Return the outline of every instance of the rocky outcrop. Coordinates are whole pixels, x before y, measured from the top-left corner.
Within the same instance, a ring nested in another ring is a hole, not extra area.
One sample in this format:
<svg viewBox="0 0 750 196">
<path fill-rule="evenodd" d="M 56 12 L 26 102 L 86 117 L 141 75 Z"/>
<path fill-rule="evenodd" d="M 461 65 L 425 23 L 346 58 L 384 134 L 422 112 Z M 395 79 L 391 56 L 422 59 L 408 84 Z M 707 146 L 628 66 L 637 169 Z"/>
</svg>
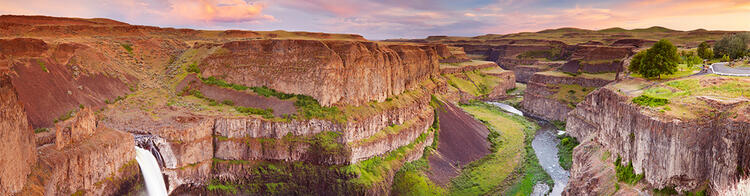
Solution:
<svg viewBox="0 0 750 196">
<path fill-rule="evenodd" d="M 516 77 L 516 81 L 522 83 L 528 83 L 532 76 L 537 72 L 541 72 L 546 71 L 553 70 L 559 67 L 564 63 L 561 62 L 536 62 L 532 64 L 522 64 L 513 66 L 513 71 Z"/>
<path fill-rule="evenodd" d="M 750 150 L 750 124 L 745 116 L 750 110 L 746 105 L 733 110 L 740 116 L 720 114 L 706 119 L 691 120 L 667 119 L 647 112 L 631 102 L 629 97 L 622 95 L 606 86 L 593 92 L 568 115 L 566 128 L 569 134 L 581 141 L 593 140 L 615 156 L 621 156 L 624 162 L 632 162 L 636 173 L 645 174 L 644 182 L 650 187 L 659 189 L 672 186 L 679 191 L 694 189 L 708 181 L 719 186 L 725 186 L 734 181 L 741 173 L 750 169 L 750 159 L 747 155 Z M 574 172 L 582 170 L 576 167 L 581 160 L 575 159 L 572 176 L 581 176 Z M 576 179 L 581 182 L 587 179 Z M 570 187 L 576 189 L 581 187 Z"/>
<path fill-rule="evenodd" d="M 93 113 L 90 108 L 84 108 L 77 112 L 75 117 L 59 123 L 55 124 L 55 141 L 56 149 L 59 150 L 72 143 L 78 143 L 84 141 L 88 137 L 92 135 L 96 129 L 96 119 Z"/>
<path fill-rule="evenodd" d="M 419 82 L 437 74 L 438 70 L 438 56 L 433 49 L 426 50 L 416 45 L 386 45 L 372 42 L 356 41 L 302 40 L 254 40 L 250 41 L 235 41 L 221 44 L 219 51 L 205 58 L 199 65 L 205 77 L 213 76 L 221 78 L 229 82 L 249 86 L 266 86 L 287 93 L 310 95 L 315 98 L 324 106 L 335 104 L 351 104 L 358 105 L 374 100 L 383 101 L 388 97 L 416 87 Z M 213 47 L 205 45 L 196 47 Z M 317 88 L 308 88 L 313 85 Z"/>
<path fill-rule="evenodd" d="M 612 158 L 611 155 L 603 156 L 606 150 L 592 140 L 586 140 L 574 149 L 573 156 L 574 161 L 570 171 L 570 179 L 562 195 L 571 196 L 579 196 L 611 195 L 617 192 L 623 193 L 614 187 L 617 181 L 612 163 L 615 158 Z M 605 158 L 607 160 L 601 160 Z"/>
<path fill-rule="evenodd" d="M 111 195 L 136 185 L 141 178 L 135 158 L 133 135 L 127 133 L 99 126 L 87 139 L 74 143 L 59 150 L 53 145 L 48 145 L 38 148 L 39 159 L 22 194 L 67 195 L 84 193 L 88 195 Z"/>
<path fill-rule="evenodd" d="M 471 71 L 481 69 L 487 68 L 498 67 L 499 66 L 495 63 L 491 62 L 485 62 L 487 63 L 482 63 L 480 64 L 463 66 L 449 67 L 440 68 L 440 74 L 451 74 L 455 73 Z"/>
<path fill-rule="evenodd" d="M 0 148 L 4 150 L 0 154 L 0 195 L 11 195 L 20 191 L 23 187 L 26 181 L 26 177 L 31 171 L 33 165 L 36 161 L 37 157 L 35 150 L 35 140 L 34 133 L 27 119 L 23 105 L 21 104 L 14 88 L 11 84 L 9 77 L 0 69 Z"/>
<path fill-rule="evenodd" d="M 359 175 L 341 167 L 312 164 L 301 162 L 273 162 L 261 161 L 225 160 L 215 159 L 211 168 L 212 181 L 234 184 L 238 187 L 257 187 L 255 188 L 237 188 L 238 192 L 232 194 L 294 195 L 314 193 L 325 195 L 389 195 L 394 174 L 406 162 L 417 160 L 423 155 L 424 148 L 432 144 L 435 136 L 430 132 L 418 142 L 412 142 L 409 147 L 398 153 L 402 154 L 396 160 L 388 160 L 389 167 L 380 167 L 384 165 L 371 165 L 380 172 L 372 182 L 362 183 Z M 204 191 L 207 189 L 189 190 L 183 191 L 193 193 Z M 228 194 L 228 192 L 210 192 L 210 194 Z"/>
<path fill-rule="evenodd" d="M 538 73 L 532 76 L 531 80 L 527 83 L 527 87 L 521 106 L 530 114 L 549 120 L 566 121 L 568 112 L 575 108 L 575 103 L 566 103 L 562 102 L 553 96 L 559 91 L 561 85 L 575 85 L 591 89 L 601 87 L 612 81 L 603 79 L 591 78 L 587 78 L 568 76 L 566 75 L 560 76 Z"/>
</svg>

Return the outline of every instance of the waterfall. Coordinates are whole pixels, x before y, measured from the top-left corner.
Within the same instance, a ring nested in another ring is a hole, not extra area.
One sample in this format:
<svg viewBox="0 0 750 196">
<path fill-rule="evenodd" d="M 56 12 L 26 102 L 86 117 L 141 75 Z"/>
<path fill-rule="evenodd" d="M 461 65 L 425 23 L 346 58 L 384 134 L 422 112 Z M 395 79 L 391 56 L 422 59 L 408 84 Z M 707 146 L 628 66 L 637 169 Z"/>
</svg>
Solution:
<svg viewBox="0 0 750 196">
<path fill-rule="evenodd" d="M 141 169 L 144 179 L 146 186 L 147 191 L 149 196 L 166 196 L 167 194 L 166 188 L 159 165 L 156 159 L 150 151 L 136 146 L 136 159 Z"/>
</svg>

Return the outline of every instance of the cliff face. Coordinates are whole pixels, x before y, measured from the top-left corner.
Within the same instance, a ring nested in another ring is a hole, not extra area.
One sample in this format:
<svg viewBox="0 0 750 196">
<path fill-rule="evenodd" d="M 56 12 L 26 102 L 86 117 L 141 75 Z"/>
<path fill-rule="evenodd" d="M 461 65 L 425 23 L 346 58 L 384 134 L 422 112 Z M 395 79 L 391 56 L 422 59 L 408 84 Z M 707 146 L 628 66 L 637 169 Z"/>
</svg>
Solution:
<svg viewBox="0 0 750 196">
<path fill-rule="evenodd" d="M 36 162 L 35 141 L 33 131 L 27 120 L 23 105 L 19 101 L 18 96 L 8 77 L 4 74 L 2 69 L 0 69 L 0 146 L 3 150 L 0 159 L 0 195 L 9 195 L 19 192 L 25 184 L 27 175 L 31 172 L 32 165 Z"/>
<path fill-rule="evenodd" d="M 421 81 L 435 75 L 438 70 L 438 55 L 434 49 L 409 45 L 387 45 L 371 42 L 356 41 L 302 40 L 253 40 L 251 41 L 235 41 L 222 44 L 217 52 L 204 59 L 199 65 L 205 77 L 214 76 L 224 79 L 229 82 L 249 86 L 266 86 L 286 93 L 303 94 L 316 98 L 322 105 L 343 104 L 351 104 L 358 105 L 372 100 L 383 101 L 387 97 L 399 94 L 405 90 L 413 88 Z M 317 88 L 308 88 L 313 85 Z"/>
<path fill-rule="evenodd" d="M 561 75 L 554 75 L 545 73 L 535 73 L 527 84 L 527 88 L 524 94 L 524 98 L 521 104 L 523 108 L 527 110 L 530 114 L 550 120 L 554 120 L 565 121 L 568 113 L 574 108 L 576 103 L 571 103 L 577 98 L 568 98 L 567 92 L 560 93 L 561 89 L 565 89 L 564 86 L 573 86 L 581 89 L 570 89 L 574 91 L 581 91 L 586 88 L 586 92 L 605 85 L 611 81 L 609 80 L 590 78 L 573 77 L 560 73 Z M 569 95 L 575 97 L 576 93 Z"/>
<path fill-rule="evenodd" d="M 645 173 L 644 181 L 653 188 L 661 188 L 673 185 L 678 191 L 691 190 L 709 181 L 715 185 L 724 186 L 730 183 L 744 171 L 750 168 L 750 160 L 747 155 L 750 150 L 750 126 L 745 115 L 750 111 L 747 106 L 739 106 L 738 112 L 739 116 L 733 118 L 729 115 L 717 115 L 709 119 L 697 120 L 669 120 L 643 112 L 641 108 L 630 102 L 629 98 L 609 88 L 605 87 L 592 93 L 570 113 L 567 119 L 567 132 L 581 141 L 593 140 L 614 155 L 620 155 L 625 162 L 632 161 L 636 173 Z M 574 164 L 571 175 L 576 178 L 580 169 L 576 167 L 580 164 Z M 570 187 L 570 189 L 580 189 L 580 187 Z M 582 161 L 575 158 L 574 162 Z"/>
</svg>

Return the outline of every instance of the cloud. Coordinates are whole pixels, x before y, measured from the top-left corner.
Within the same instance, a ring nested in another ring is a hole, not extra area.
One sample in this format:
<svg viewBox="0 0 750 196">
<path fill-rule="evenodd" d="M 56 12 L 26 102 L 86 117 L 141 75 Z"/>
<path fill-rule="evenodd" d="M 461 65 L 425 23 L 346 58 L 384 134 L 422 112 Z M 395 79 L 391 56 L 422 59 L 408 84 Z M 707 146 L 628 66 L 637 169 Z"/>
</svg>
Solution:
<svg viewBox="0 0 750 196">
<path fill-rule="evenodd" d="M 242 22 L 264 20 L 274 20 L 274 16 L 263 14 L 262 11 L 265 7 L 265 4 L 261 3 L 251 3 L 241 0 L 173 0 L 169 2 L 173 5 L 169 15 L 197 20 L 217 22 Z"/>
<path fill-rule="evenodd" d="M 410 1 L 396 0 L 120 0 L 82 0 L 54 1 L 40 0 L 0 1 L 0 14 L 32 14 L 73 17 L 104 17 L 135 24 L 206 29 L 228 29 L 309 31 L 360 34 L 369 39 L 404 38 L 420 38 L 430 35 L 446 35 L 473 36 L 491 33 L 496 34 L 513 33 L 521 31 L 537 31 L 550 28 L 569 27 L 600 29 L 618 26 L 625 28 L 641 28 L 655 26 L 687 30 L 700 28 L 730 30 L 750 30 L 750 24 L 738 20 L 750 17 L 750 0 L 636 0 L 632 1 L 598 0 L 417 0 Z"/>
</svg>

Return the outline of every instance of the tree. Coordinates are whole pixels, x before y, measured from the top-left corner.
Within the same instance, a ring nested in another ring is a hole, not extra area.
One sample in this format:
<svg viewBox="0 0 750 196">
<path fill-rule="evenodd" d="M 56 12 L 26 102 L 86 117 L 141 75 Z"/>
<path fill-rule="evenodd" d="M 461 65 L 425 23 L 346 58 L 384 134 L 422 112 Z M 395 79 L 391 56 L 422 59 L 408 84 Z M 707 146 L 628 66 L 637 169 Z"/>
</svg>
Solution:
<svg viewBox="0 0 750 196">
<path fill-rule="evenodd" d="M 750 34 L 744 33 L 742 34 L 735 34 L 727 35 L 723 36 L 721 40 L 717 41 L 715 45 L 714 44 L 714 49 L 715 57 L 720 58 L 726 55 L 730 57 L 728 58 L 735 59 L 740 58 L 746 55 L 746 51 L 748 50 L 747 43 L 750 42 Z"/>
<path fill-rule="evenodd" d="M 677 53 L 677 48 L 670 42 L 664 39 L 662 39 L 656 43 L 650 48 L 637 54 L 632 59 L 629 68 L 632 72 L 641 74 L 644 78 L 652 78 L 656 77 L 660 78 L 662 74 L 672 74 L 677 71 L 677 65 L 680 59 Z"/>
<path fill-rule="evenodd" d="M 710 47 L 708 43 L 704 42 L 700 43 L 702 44 L 699 44 L 697 51 L 699 57 L 700 57 L 703 59 L 709 59 L 713 57 L 713 51 Z"/>
</svg>

